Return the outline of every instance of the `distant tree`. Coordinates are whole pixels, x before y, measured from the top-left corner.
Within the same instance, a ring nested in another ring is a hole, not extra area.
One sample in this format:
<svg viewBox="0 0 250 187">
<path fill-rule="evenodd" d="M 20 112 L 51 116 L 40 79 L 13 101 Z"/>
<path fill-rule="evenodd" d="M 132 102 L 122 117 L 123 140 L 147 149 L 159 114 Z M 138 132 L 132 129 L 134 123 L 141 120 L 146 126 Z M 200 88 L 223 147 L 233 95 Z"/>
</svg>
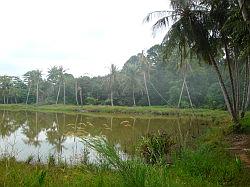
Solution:
<svg viewBox="0 0 250 187">
<path fill-rule="evenodd" d="M 139 77 L 139 73 L 140 67 L 139 68 L 138 64 L 133 64 L 129 63 L 131 64 L 127 64 L 123 69 L 125 75 L 124 80 L 125 78 L 125 88 L 132 90 L 132 95 L 133 105 L 136 106 L 135 95 L 136 90 L 138 90 L 138 87 L 141 88 L 141 85 Z"/>
<path fill-rule="evenodd" d="M 114 106 L 113 99 L 114 90 L 117 76 L 117 67 L 113 64 L 111 64 L 109 78 L 109 84 L 110 94 L 110 98 L 111 106 Z"/>
<path fill-rule="evenodd" d="M 147 97 L 149 107 L 150 106 L 151 106 L 150 98 L 148 89 L 147 80 L 147 74 L 148 76 L 150 75 L 149 70 L 150 72 L 150 66 L 143 52 L 138 54 L 139 58 L 140 65 L 140 69 L 143 75 L 144 84 Z"/>
<path fill-rule="evenodd" d="M 54 86 L 57 85 L 58 85 L 58 89 L 56 98 L 56 102 L 54 103 L 58 104 L 58 102 L 61 90 L 61 85 L 63 85 L 64 94 L 63 99 L 63 101 L 64 105 L 66 101 L 65 96 L 65 82 L 64 75 L 66 71 L 62 66 L 54 66 L 48 70 L 48 78 L 47 76 L 48 81 L 50 81 Z"/>
<path fill-rule="evenodd" d="M 0 84 L 1 90 L 3 97 L 3 102 L 4 104 L 8 104 L 9 102 L 10 89 L 11 89 L 13 85 L 12 78 L 11 76 L 8 76 L 4 75 L 6 76 L 1 76 L 0 79 Z"/>
<path fill-rule="evenodd" d="M 38 104 L 39 100 L 39 83 L 42 79 L 42 74 L 40 70 L 31 70 L 33 71 L 29 71 L 23 75 L 24 77 L 24 79 L 27 84 L 29 88 L 28 89 L 26 100 L 26 104 L 28 104 L 28 101 L 30 93 L 32 86 L 36 86 L 36 104 Z"/>
</svg>

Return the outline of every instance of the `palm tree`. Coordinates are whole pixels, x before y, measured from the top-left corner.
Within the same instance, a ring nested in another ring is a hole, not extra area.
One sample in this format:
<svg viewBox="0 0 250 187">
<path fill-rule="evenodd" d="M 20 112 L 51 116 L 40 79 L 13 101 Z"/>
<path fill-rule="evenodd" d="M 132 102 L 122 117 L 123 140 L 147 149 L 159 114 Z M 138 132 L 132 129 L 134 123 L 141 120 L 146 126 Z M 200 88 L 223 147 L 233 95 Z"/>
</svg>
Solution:
<svg viewBox="0 0 250 187">
<path fill-rule="evenodd" d="M 0 86 L 2 90 L 3 100 L 4 104 L 6 104 L 7 103 L 8 105 L 8 97 L 9 99 L 10 90 L 13 86 L 12 77 L 8 76 L 4 75 L 6 76 L 1 76 L 0 79 Z M 7 96 L 7 100 L 6 98 Z"/>
<path fill-rule="evenodd" d="M 56 67 L 58 66 L 55 66 L 50 69 L 49 68 L 48 75 L 48 81 L 49 81 L 54 85 L 58 84 L 58 89 L 56 99 L 56 104 L 58 104 L 58 102 L 61 90 L 61 86 L 63 83 L 64 89 L 64 96 L 63 101 L 64 99 L 64 105 L 65 103 L 65 80 L 64 75 L 66 71 L 67 70 L 64 70 L 62 66 Z"/>
<path fill-rule="evenodd" d="M 147 97 L 149 107 L 150 105 L 151 107 L 151 104 L 148 90 L 147 81 L 146 75 L 149 75 L 150 67 L 149 69 L 149 64 L 144 54 L 143 55 L 143 50 L 142 53 L 139 53 L 139 59 L 140 63 L 141 71 L 143 75 L 144 84 Z"/>
<path fill-rule="evenodd" d="M 228 49 L 231 40 L 222 29 L 228 19 L 229 13 L 229 9 L 235 5 L 225 0 L 221 1 L 205 1 L 179 0 L 171 0 L 171 4 L 173 9 L 172 11 L 159 11 L 151 13 L 145 18 L 145 21 L 149 21 L 156 15 L 161 17 L 153 26 L 153 32 L 162 27 L 166 27 L 170 18 L 174 22 L 164 38 L 163 43 L 166 53 L 170 53 L 173 52 L 174 46 L 178 46 L 181 58 L 188 58 L 186 55 L 189 49 L 191 54 L 195 54 L 205 62 L 211 65 L 216 73 L 219 81 L 226 105 L 236 128 L 240 127 L 239 119 L 240 81 L 239 73 L 240 67 L 239 61 L 233 59 L 240 55 L 236 53 L 234 48 Z M 228 73 L 230 78 L 232 94 L 231 95 L 227 87 L 220 68 L 221 64 L 228 64 Z M 226 58 L 221 57 L 221 51 L 225 51 Z M 246 38 L 249 38 L 249 32 L 248 34 Z M 234 64 L 231 69 L 233 60 Z"/>
<path fill-rule="evenodd" d="M 117 72 L 117 67 L 113 64 L 111 64 L 109 78 L 109 82 L 110 94 L 110 98 L 111 106 L 114 106 L 113 101 L 113 97 L 115 84 Z"/>
<path fill-rule="evenodd" d="M 39 83 L 41 82 L 42 78 L 42 72 L 39 70 L 31 70 L 33 71 L 29 71 L 23 75 L 25 80 L 26 81 L 29 88 L 28 91 L 26 99 L 26 106 L 28 103 L 28 101 L 32 85 L 35 85 L 36 87 L 36 104 L 40 103 L 39 102 Z"/>
<path fill-rule="evenodd" d="M 132 93 L 133 105 L 136 106 L 135 95 L 135 91 L 137 87 L 141 87 L 140 82 L 138 75 L 139 73 L 139 69 L 140 67 L 136 64 L 130 64 L 132 63 L 128 64 L 124 67 L 125 79 L 125 83 L 126 81 L 125 87 L 129 89 L 132 89 Z"/>
</svg>

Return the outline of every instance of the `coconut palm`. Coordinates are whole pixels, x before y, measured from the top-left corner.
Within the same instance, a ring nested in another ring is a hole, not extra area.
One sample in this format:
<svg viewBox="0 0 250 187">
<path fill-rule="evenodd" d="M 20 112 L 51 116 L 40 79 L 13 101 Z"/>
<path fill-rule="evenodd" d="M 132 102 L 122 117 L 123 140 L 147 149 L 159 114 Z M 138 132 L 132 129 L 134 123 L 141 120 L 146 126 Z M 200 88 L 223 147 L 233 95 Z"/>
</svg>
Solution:
<svg viewBox="0 0 250 187">
<path fill-rule="evenodd" d="M 109 84 L 110 94 L 110 98 L 111 106 L 114 106 L 113 101 L 113 97 L 116 80 L 117 74 L 117 67 L 113 64 L 111 64 L 109 78 Z"/>
<path fill-rule="evenodd" d="M 143 75 L 144 84 L 147 97 L 149 107 L 150 106 L 151 106 L 150 98 L 148 90 L 147 81 L 147 76 L 151 75 L 150 74 L 149 72 L 150 70 L 150 66 L 143 52 L 143 50 L 141 54 L 140 52 L 138 55 L 139 56 L 140 68 Z"/>
<path fill-rule="evenodd" d="M 12 77 L 8 76 L 4 75 L 6 76 L 1 76 L 0 79 L 0 86 L 3 97 L 3 100 L 4 104 L 8 103 L 9 94 L 10 90 L 13 86 Z"/>
<path fill-rule="evenodd" d="M 231 116 L 236 128 L 240 127 L 239 119 L 240 87 L 240 64 L 238 60 L 232 60 L 239 55 L 235 53 L 233 48 L 229 49 L 230 38 L 221 31 L 226 22 L 230 14 L 229 10 L 234 4 L 226 0 L 220 1 L 205 1 L 183 0 L 172 0 L 171 3 L 173 10 L 171 11 L 161 11 L 150 13 L 145 19 L 145 21 L 150 21 L 155 16 L 161 16 L 159 20 L 153 25 L 153 30 L 155 31 L 163 27 L 167 27 L 170 18 L 173 22 L 163 41 L 163 45 L 167 54 L 173 52 L 174 46 L 178 47 L 181 58 L 188 58 L 187 53 L 189 49 L 191 54 L 195 54 L 205 62 L 211 65 L 216 73 L 218 78 L 227 108 Z M 228 73 L 230 78 L 232 94 L 227 87 L 220 68 L 221 64 L 228 64 Z M 226 58 L 223 58 L 223 51 L 226 54 Z M 234 63 L 233 68 L 231 68 L 232 61 Z"/>
<path fill-rule="evenodd" d="M 42 72 L 39 70 L 31 70 L 33 71 L 29 71 L 23 75 L 24 77 L 24 79 L 29 88 L 28 87 L 28 91 L 26 99 L 26 105 L 27 105 L 30 93 L 32 86 L 36 86 L 36 104 L 40 103 L 39 102 L 39 84 L 42 80 Z"/>
<path fill-rule="evenodd" d="M 56 99 L 56 104 L 58 104 L 58 102 L 61 90 L 61 86 L 63 83 L 64 89 L 64 105 L 65 103 L 65 80 L 64 75 L 66 71 L 62 66 L 56 67 L 58 66 L 54 66 L 48 70 L 48 81 L 50 81 L 54 86 L 57 85 L 58 85 L 58 89 Z"/>
<path fill-rule="evenodd" d="M 127 89 L 131 89 L 132 91 L 132 93 L 133 105 L 136 106 L 135 95 L 136 88 L 140 88 L 141 86 L 140 80 L 138 74 L 139 76 L 139 66 L 136 64 L 130 64 L 132 63 L 128 64 L 124 67 L 125 81 L 125 88 Z"/>
</svg>

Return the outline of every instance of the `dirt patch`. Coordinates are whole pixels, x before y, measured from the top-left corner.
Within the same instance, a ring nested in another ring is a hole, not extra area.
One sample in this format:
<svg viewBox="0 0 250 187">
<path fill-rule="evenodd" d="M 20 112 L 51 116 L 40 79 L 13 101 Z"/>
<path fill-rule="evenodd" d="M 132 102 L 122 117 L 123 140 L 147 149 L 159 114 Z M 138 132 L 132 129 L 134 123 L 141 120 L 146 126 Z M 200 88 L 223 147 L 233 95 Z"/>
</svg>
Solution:
<svg viewBox="0 0 250 187">
<path fill-rule="evenodd" d="M 227 137 L 228 142 L 229 140 L 230 147 L 228 148 L 230 151 L 232 153 L 238 156 L 245 165 L 246 167 L 250 169 L 250 134 L 231 134 L 231 135 Z"/>
</svg>

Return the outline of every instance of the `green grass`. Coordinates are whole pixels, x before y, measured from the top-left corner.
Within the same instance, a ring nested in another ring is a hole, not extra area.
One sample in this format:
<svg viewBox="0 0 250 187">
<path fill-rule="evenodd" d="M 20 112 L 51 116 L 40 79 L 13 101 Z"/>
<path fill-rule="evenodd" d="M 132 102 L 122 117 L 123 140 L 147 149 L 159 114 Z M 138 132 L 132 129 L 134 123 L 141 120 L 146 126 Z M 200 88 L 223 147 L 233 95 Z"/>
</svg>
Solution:
<svg viewBox="0 0 250 187">
<path fill-rule="evenodd" d="M 229 116 L 227 112 L 222 110 L 199 109 L 194 109 L 194 111 L 191 109 L 180 109 L 161 106 L 138 106 L 134 107 L 122 106 L 115 106 L 91 105 L 78 106 L 74 105 L 38 105 L 11 104 L 0 104 L 0 109 L 13 110 L 21 110 L 34 111 L 51 112 L 55 112 L 78 113 L 103 113 L 120 114 L 151 115 L 162 115 L 166 116 L 171 115 L 191 115 L 195 114 L 197 116 L 203 117 L 224 118 L 228 118 Z"/>
<path fill-rule="evenodd" d="M 27 164 L 23 162 L 18 162 L 13 159 L 2 159 L 0 162 L 0 186 L 61 186 L 99 186 L 100 183 L 102 187 L 103 186 L 113 186 L 120 183 L 115 173 L 111 171 L 107 171 L 101 168 L 97 169 L 92 168 L 92 169 L 85 168 L 84 166 L 67 167 L 57 166 L 50 167 L 47 165 L 43 165 L 37 164 L 33 165 L 31 164 Z"/>
</svg>

